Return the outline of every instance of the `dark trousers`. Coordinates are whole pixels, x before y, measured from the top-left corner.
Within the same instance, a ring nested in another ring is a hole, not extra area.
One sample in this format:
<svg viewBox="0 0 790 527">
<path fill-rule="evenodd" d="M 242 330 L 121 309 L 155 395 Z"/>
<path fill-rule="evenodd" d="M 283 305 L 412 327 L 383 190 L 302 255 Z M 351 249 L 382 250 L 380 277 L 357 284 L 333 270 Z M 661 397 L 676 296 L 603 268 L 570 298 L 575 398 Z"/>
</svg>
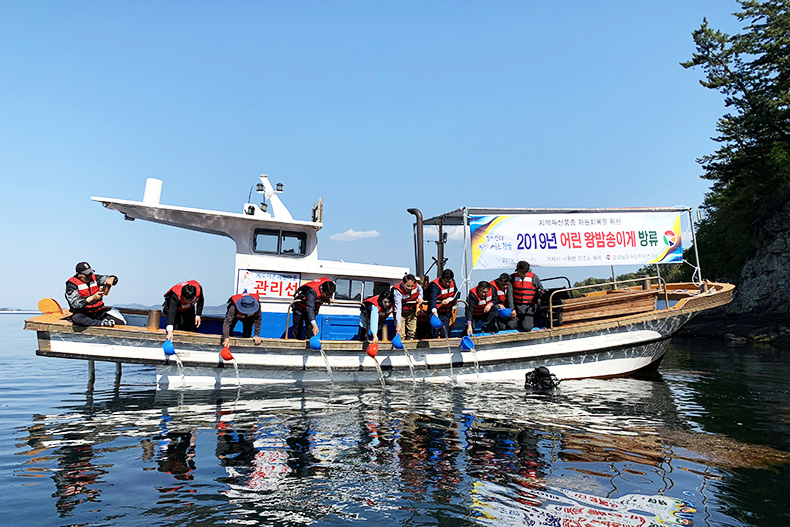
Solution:
<svg viewBox="0 0 790 527">
<path fill-rule="evenodd" d="M 293 338 L 309 340 L 314 335 L 312 325 L 307 316 L 307 312 L 299 309 L 293 309 L 293 324 L 291 328 L 291 335 Z M 304 332 L 304 337 L 301 336 Z"/>
<path fill-rule="evenodd" d="M 94 326 L 101 325 L 103 319 L 107 317 L 106 312 L 110 309 L 105 309 L 99 312 L 91 314 L 81 313 L 74 313 L 71 318 L 73 324 L 81 326 Z"/>
<path fill-rule="evenodd" d="M 196 315 L 195 308 L 192 307 L 184 311 L 177 311 L 173 323 L 174 329 L 194 332 L 197 329 L 196 324 Z"/>
<path fill-rule="evenodd" d="M 525 305 L 517 305 L 516 308 L 517 318 L 516 316 L 517 324 L 516 329 L 522 332 L 528 332 L 532 330 L 534 326 L 534 320 L 535 308 L 534 304 L 529 304 Z"/>
<path fill-rule="evenodd" d="M 83 326 L 94 326 L 101 325 L 102 321 L 106 319 L 110 319 L 114 320 L 116 324 L 124 324 L 121 320 L 117 319 L 108 313 L 111 309 L 106 307 L 102 310 L 93 314 L 79 313 L 75 313 L 71 316 L 71 320 L 74 325 Z"/>
<path fill-rule="evenodd" d="M 480 322 L 482 322 L 480 329 L 484 332 L 489 332 L 494 333 L 498 331 L 497 319 L 498 315 L 497 309 L 493 308 L 486 313 L 483 313 L 481 317 L 476 317 L 472 316 L 473 327 L 477 327 Z"/>
<path fill-rule="evenodd" d="M 508 330 L 513 330 L 517 329 L 519 322 L 518 318 L 512 318 L 508 317 L 508 318 L 497 317 L 496 322 L 497 327 L 499 331 Z"/>
<path fill-rule="evenodd" d="M 443 312 L 438 310 L 438 318 L 441 320 L 443 327 L 438 329 L 431 326 L 431 332 L 432 338 L 443 337 L 449 337 L 450 323 L 452 312 L 450 311 Z"/>
<path fill-rule="evenodd" d="M 242 334 L 243 338 L 251 338 L 254 324 L 254 317 L 248 317 L 239 321 L 242 323 Z"/>
</svg>

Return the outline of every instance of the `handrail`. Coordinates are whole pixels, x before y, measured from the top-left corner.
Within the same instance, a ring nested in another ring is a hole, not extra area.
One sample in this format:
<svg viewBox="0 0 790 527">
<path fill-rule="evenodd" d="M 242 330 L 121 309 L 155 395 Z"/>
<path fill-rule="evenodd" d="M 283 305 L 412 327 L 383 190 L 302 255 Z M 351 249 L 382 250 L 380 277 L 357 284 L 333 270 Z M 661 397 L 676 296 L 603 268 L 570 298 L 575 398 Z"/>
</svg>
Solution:
<svg viewBox="0 0 790 527">
<path fill-rule="evenodd" d="M 541 278 L 541 283 L 542 283 L 553 280 L 557 280 L 562 279 L 566 281 L 569 289 L 571 286 L 570 280 L 565 276 L 556 276 L 558 277 L 545 278 Z"/>
<path fill-rule="evenodd" d="M 590 285 L 573 287 L 562 289 L 553 290 L 549 297 L 549 320 L 550 328 L 554 329 L 553 307 L 554 309 L 553 299 L 555 294 L 563 292 L 570 292 L 585 289 L 591 289 L 613 285 L 616 287 L 618 284 L 636 282 L 650 283 L 655 278 L 659 283 L 659 288 L 655 291 L 659 293 L 663 291 L 666 308 L 669 309 L 668 293 L 665 280 L 659 276 L 650 276 L 633 279 L 618 280 Z"/>
</svg>

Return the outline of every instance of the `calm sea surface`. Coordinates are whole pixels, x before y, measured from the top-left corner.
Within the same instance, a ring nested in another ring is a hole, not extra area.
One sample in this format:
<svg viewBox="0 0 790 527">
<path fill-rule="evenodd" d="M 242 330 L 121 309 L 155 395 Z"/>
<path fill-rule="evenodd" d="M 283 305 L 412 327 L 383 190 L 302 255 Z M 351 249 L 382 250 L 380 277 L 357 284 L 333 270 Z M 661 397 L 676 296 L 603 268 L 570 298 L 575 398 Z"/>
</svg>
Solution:
<svg viewBox="0 0 790 527">
<path fill-rule="evenodd" d="M 0 526 L 321 525 L 362 524 L 423 526 L 506 525 L 588 526 L 593 527 L 692 525 L 790 525 L 790 350 L 729 346 L 716 342 L 675 341 L 657 377 L 647 380 L 625 379 L 565 382 L 552 394 L 528 393 L 519 385 L 381 385 L 256 388 L 199 393 L 156 392 L 153 368 L 125 365 L 121 383 L 114 385 L 114 365 L 97 363 L 97 384 L 88 391 L 86 362 L 36 357 L 35 333 L 22 330 L 25 315 L 0 315 L 0 467 Z"/>
</svg>

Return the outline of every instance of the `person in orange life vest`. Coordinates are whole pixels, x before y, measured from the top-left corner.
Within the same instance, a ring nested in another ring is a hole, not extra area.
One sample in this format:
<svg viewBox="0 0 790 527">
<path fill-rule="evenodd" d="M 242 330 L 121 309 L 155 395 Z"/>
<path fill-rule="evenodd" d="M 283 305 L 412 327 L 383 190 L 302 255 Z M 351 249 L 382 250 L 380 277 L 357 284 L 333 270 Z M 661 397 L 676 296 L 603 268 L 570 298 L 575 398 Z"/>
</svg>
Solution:
<svg viewBox="0 0 790 527">
<path fill-rule="evenodd" d="M 304 284 L 295 292 L 294 297 L 297 301 L 292 307 L 293 315 L 293 325 L 291 329 L 291 333 L 294 338 L 300 338 L 309 339 L 313 336 L 319 334 L 319 329 L 316 320 L 316 316 L 322 304 L 327 303 L 331 303 L 332 298 L 336 290 L 336 284 L 328 278 L 323 277 L 321 278 Z"/>
<path fill-rule="evenodd" d="M 539 279 L 535 274 L 531 272 L 529 264 L 525 261 L 519 261 L 516 268 L 516 272 L 511 275 L 511 286 L 508 292 L 508 300 L 513 307 L 518 321 L 517 330 L 525 332 L 531 331 L 534 325 L 534 316 L 537 310 L 537 302 L 543 289 Z"/>
<path fill-rule="evenodd" d="M 510 288 L 511 276 L 506 273 L 502 273 L 498 278 L 490 282 L 493 291 L 494 299 L 497 309 L 504 308 L 513 308 L 508 299 L 508 292 Z M 518 323 L 516 310 L 512 309 L 509 318 L 496 317 L 496 322 L 498 330 L 512 330 L 516 329 Z"/>
<path fill-rule="evenodd" d="M 402 334 L 405 340 L 411 339 L 415 338 L 417 326 L 417 315 L 423 303 L 423 290 L 421 285 L 417 281 L 415 276 L 411 274 L 407 274 L 400 283 L 392 288 L 394 307 L 395 330 L 396 334 L 400 334 L 404 330 Z"/>
<path fill-rule="evenodd" d="M 364 341 L 366 336 L 374 343 L 378 343 L 378 333 L 380 328 L 386 319 L 393 311 L 393 295 L 392 290 L 388 289 L 376 296 L 372 296 L 364 300 L 360 313 L 359 328 L 357 339 Z"/>
<path fill-rule="evenodd" d="M 444 327 L 439 329 L 431 328 L 433 338 L 444 335 L 449 337 L 450 323 L 452 312 L 460 293 L 455 284 L 453 271 L 449 269 L 445 269 L 440 277 L 431 282 L 427 287 L 428 301 L 428 308 L 431 315 L 435 315 L 441 320 Z"/>
<path fill-rule="evenodd" d="M 467 299 L 467 309 L 466 313 L 467 325 L 467 334 L 472 336 L 474 327 L 477 323 L 482 321 L 481 331 L 485 332 L 496 333 L 498 329 L 496 322 L 498 314 L 497 307 L 494 301 L 494 296 L 492 288 L 489 282 L 485 281 L 480 281 L 476 287 L 470 290 Z"/>
<path fill-rule="evenodd" d="M 252 295 L 246 294 L 238 294 L 228 298 L 226 315 L 223 324 L 222 344 L 224 348 L 230 345 L 230 335 L 237 322 L 242 321 L 242 334 L 243 338 L 248 338 L 252 337 L 255 344 L 260 344 L 262 340 L 259 335 L 261 330 L 262 320 L 261 308 L 258 299 Z"/>
<path fill-rule="evenodd" d="M 87 262 L 80 262 L 75 267 L 76 274 L 66 281 L 65 295 L 72 313 L 71 320 L 74 325 L 85 326 L 112 326 L 125 323 L 122 318 L 116 318 L 109 313 L 111 309 L 103 303 L 103 287 L 117 284 L 118 278 L 113 275 L 97 275 Z"/>
<path fill-rule="evenodd" d="M 204 301 L 203 289 L 197 281 L 191 280 L 174 285 L 164 296 L 163 313 L 167 317 L 166 340 L 172 339 L 174 329 L 193 331 L 200 327 Z"/>
</svg>

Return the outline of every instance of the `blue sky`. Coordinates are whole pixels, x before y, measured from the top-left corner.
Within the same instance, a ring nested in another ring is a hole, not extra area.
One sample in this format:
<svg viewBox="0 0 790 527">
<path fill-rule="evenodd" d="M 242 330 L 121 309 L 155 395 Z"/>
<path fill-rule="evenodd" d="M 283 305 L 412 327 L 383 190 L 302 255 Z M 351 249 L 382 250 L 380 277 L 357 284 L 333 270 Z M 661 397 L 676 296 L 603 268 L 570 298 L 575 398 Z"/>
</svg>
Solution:
<svg viewBox="0 0 790 527">
<path fill-rule="evenodd" d="M 120 215 L 90 201 L 91 195 L 141 200 L 147 176 L 164 180 L 162 203 L 239 212 L 260 172 L 285 185 L 283 200 L 296 218 L 308 220 L 312 203 L 323 196 L 326 224 L 320 235 L 320 258 L 414 266 L 410 206 L 429 217 L 463 206 L 516 207 L 573 207 L 700 206 L 708 186 L 695 159 L 714 150 L 715 120 L 725 112 L 721 96 L 698 85 L 701 73 L 678 65 L 694 53 L 691 34 L 706 16 L 713 27 L 738 32 L 735 0 L 513 2 L 368 2 L 360 1 L 112 2 L 0 0 L 0 217 L 4 250 L 0 265 L 5 280 L 0 307 L 32 308 L 47 295 L 63 302 L 64 283 L 78 261 L 88 260 L 99 273 L 119 275 L 119 285 L 108 299 L 112 303 L 155 304 L 174 282 L 195 278 L 205 285 L 208 305 L 222 304 L 233 291 L 234 244 L 228 239 L 142 222 L 124 222 Z M 379 235 L 344 242 L 330 237 L 348 231 L 376 231 Z M 601 269 L 570 277 L 607 276 L 610 269 Z M 461 261 L 451 249 L 449 266 L 461 270 Z"/>
</svg>

